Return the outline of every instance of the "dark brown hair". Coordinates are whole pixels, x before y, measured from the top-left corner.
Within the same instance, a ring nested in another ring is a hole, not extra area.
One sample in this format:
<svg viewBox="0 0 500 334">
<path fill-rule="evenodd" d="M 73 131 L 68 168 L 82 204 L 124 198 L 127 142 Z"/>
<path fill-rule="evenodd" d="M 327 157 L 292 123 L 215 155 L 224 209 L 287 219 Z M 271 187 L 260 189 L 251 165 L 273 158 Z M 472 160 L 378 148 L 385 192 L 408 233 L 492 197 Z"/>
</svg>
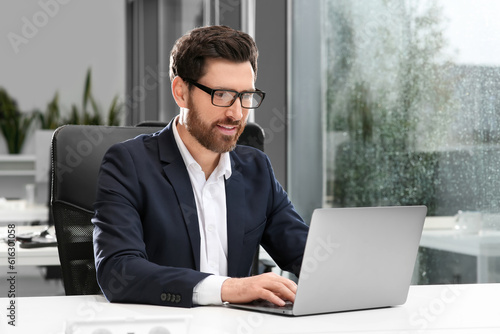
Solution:
<svg viewBox="0 0 500 334">
<path fill-rule="evenodd" d="M 205 74 L 205 59 L 210 58 L 220 58 L 238 63 L 249 61 L 254 71 L 256 79 L 257 73 L 257 66 L 258 50 L 254 41 L 248 34 L 225 26 L 208 26 L 206 27 L 193 29 L 177 40 L 170 54 L 170 79 L 173 80 L 177 75 L 183 79 L 196 81 Z"/>
</svg>

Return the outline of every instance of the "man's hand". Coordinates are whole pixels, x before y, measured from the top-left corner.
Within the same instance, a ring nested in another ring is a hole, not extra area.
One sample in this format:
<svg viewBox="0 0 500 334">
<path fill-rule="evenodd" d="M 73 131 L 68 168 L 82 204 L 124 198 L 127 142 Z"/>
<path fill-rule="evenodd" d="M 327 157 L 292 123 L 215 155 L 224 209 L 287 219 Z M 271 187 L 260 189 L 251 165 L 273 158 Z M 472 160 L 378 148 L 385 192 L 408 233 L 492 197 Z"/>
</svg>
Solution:
<svg viewBox="0 0 500 334">
<path fill-rule="evenodd" d="M 258 299 L 264 299 L 280 306 L 285 306 L 285 300 L 294 301 L 297 288 L 295 282 L 274 273 L 265 273 L 260 275 L 243 278 L 229 278 L 222 284 L 221 297 L 223 302 L 242 303 L 246 303 Z"/>
</svg>

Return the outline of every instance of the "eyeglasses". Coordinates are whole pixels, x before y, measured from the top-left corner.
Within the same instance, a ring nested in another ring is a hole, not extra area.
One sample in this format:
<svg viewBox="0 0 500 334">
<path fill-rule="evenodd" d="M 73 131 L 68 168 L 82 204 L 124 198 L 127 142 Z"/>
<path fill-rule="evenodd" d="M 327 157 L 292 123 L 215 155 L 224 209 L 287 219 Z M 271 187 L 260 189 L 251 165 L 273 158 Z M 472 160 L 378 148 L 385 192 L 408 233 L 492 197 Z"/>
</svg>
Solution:
<svg viewBox="0 0 500 334">
<path fill-rule="evenodd" d="M 184 80 L 187 82 L 195 86 L 210 95 L 211 95 L 211 102 L 214 106 L 221 107 L 228 107 L 232 105 L 239 97 L 240 99 L 242 108 L 250 109 L 254 109 L 258 108 L 261 104 L 265 96 L 265 92 L 258 89 L 255 91 L 248 91 L 238 92 L 233 90 L 213 89 L 203 85 L 191 80 Z"/>
</svg>

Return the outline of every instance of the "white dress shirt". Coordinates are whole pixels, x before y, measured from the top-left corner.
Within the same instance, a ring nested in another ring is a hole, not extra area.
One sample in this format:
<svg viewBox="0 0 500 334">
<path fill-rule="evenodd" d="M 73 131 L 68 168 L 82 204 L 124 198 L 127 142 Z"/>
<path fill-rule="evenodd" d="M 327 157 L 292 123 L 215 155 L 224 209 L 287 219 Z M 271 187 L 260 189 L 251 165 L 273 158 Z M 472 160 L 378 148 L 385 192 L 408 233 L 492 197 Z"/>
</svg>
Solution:
<svg viewBox="0 0 500 334">
<path fill-rule="evenodd" d="M 222 304 L 221 295 L 221 285 L 227 278 L 227 228 L 225 182 L 232 174 L 229 153 L 221 153 L 218 165 L 209 177 L 205 180 L 205 173 L 189 152 L 179 135 L 176 125 L 178 120 L 178 115 L 174 122 L 173 131 L 175 140 L 185 164 L 189 175 L 196 203 L 200 234 L 200 271 L 213 274 L 198 283 L 193 292 L 193 303 L 197 305 Z"/>
</svg>

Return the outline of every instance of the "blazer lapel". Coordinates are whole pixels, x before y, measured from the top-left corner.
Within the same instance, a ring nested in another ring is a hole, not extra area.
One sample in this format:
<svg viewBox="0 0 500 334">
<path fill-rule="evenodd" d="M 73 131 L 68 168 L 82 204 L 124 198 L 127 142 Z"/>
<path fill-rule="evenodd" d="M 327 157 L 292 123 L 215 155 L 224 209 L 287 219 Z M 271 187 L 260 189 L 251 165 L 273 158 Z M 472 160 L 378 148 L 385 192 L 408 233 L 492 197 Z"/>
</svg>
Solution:
<svg viewBox="0 0 500 334">
<path fill-rule="evenodd" d="M 241 209 L 245 207 L 245 195 L 242 175 L 235 166 L 233 158 L 231 159 L 232 169 L 232 173 L 230 177 L 226 182 L 226 195 L 227 217 L 227 228 L 228 250 L 228 275 L 232 277 L 237 277 L 244 274 L 238 272 L 238 267 L 243 249 L 244 227 L 244 223 L 241 218 Z"/>
<path fill-rule="evenodd" d="M 192 250 L 194 255 L 194 259 L 196 270 L 200 271 L 200 240 L 199 227 L 196 204 L 188 172 L 187 171 L 184 162 L 176 144 L 172 128 L 174 121 L 173 119 L 160 134 L 158 140 L 160 160 L 165 162 L 163 169 L 167 178 L 171 184 L 175 192 L 178 199 L 179 207 L 182 212 L 189 236 Z"/>
</svg>

